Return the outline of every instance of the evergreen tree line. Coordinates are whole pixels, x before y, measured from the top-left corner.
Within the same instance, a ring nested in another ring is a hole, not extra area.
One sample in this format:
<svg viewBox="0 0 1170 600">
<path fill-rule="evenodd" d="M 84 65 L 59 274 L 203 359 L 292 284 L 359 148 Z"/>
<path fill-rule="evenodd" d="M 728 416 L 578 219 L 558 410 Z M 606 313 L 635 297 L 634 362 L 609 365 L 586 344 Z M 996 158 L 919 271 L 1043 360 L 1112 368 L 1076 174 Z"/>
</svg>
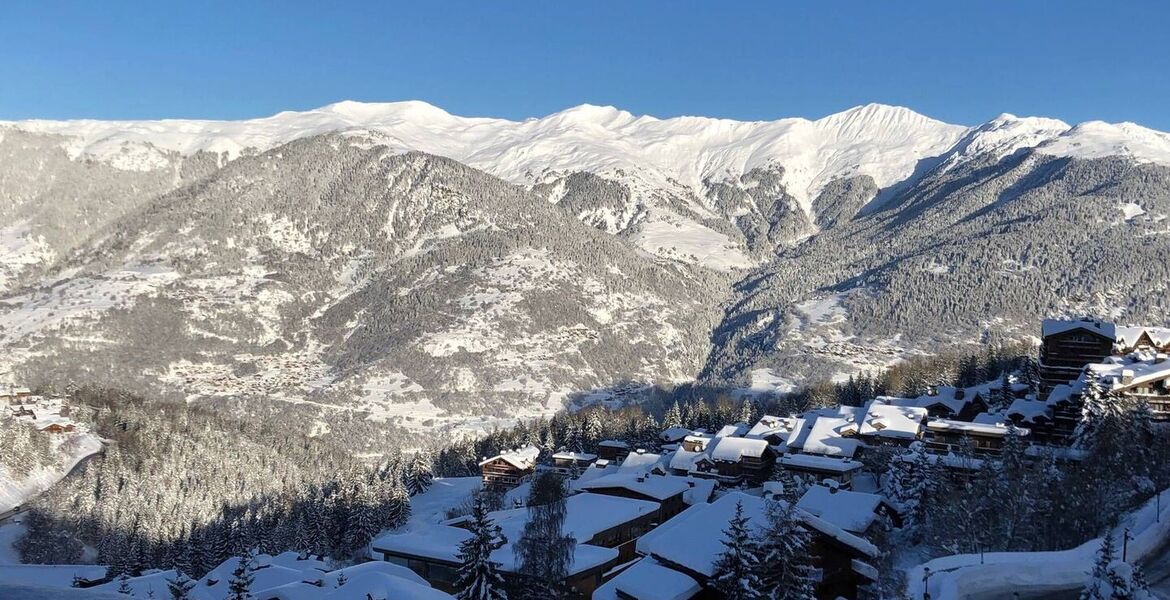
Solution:
<svg viewBox="0 0 1170 600">
<path fill-rule="evenodd" d="M 107 390 L 83 389 L 74 394 L 73 402 L 94 407 L 95 431 L 110 441 L 103 456 L 90 461 L 81 473 L 67 478 L 33 501 L 25 521 L 29 532 L 17 543 L 25 563 L 77 563 L 85 545 L 97 549 L 97 562 L 110 565 L 110 575 L 135 574 L 147 568 L 176 568 L 197 578 L 227 558 L 255 549 L 268 553 L 294 550 L 346 559 L 363 549 L 379 531 L 405 523 L 410 513 L 410 495 L 425 490 L 431 479 L 430 460 L 422 453 L 407 458 L 396 454 L 373 465 L 338 450 L 327 438 L 309 438 L 271 430 L 262 423 L 240 420 L 194 406 L 147 402 L 140 398 Z"/>
<path fill-rule="evenodd" d="M 966 468 L 944 469 L 918 443 L 889 462 L 885 478 L 886 493 L 906 512 L 902 534 L 913 542 L 924 542 L 941 554 L 993 551 L 1040 551 L 1068 549 L 1103 534 L 1126 513 L 1149 499 L 1158 490 L 1170 487 L 1170 432 L 1153 426 L 1149 406 L 1143 401 L 1123 396 L 1086 399 L 1078 439 L 1079 460 L 1072 460 L 1056 449 L 1029 452 L 1025 437 L 1014 429 L 1006 438 L 1000 460 L 985 460 L 975 455 L 969 442 L 961 444 L 956 461 Z"/>
<path fill-rule="evenodd" d="M 0 447 L 0 472 L 6 472 L 11 479 L 22 480 L 35 470 L 57 464 L 60 456 L 52 450 L 49 434 L 39 431 L 32 423 L 14 418 L 0 417 L 0 439 L 5 441 Z"/>
</svg>

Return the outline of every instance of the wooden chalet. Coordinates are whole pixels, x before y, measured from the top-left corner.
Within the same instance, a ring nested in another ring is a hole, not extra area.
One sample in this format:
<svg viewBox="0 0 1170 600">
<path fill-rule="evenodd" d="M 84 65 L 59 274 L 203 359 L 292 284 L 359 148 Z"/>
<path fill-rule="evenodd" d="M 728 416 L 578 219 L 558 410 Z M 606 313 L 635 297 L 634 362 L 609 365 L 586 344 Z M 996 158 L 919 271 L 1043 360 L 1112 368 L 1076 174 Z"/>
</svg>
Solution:
<svg viewBox="0 0 1170 600">
<path fill-rule="evenodd" d="M 603 440 L 597 444 L 597 455 L 599 459 L 603 459 L 612 462 L 622 462 L 630 453 L 630 447 L 626 442 L 618 440 Z"/>
<path fill-rule="evenodd" d="M 863 464 L 859 461 L 844 457 L 836 457 L 811 454 L 788 454 L 778 459 L 777 466 L 805 478 L 811 478 L 812 481 L 821 482 L 827 479 L 835 481 L 845 489 L 851 489 L 853 477 L 863 469 Z"/>
<path fill-rule="evenodd" d="M 982 423 L 941 419 L 932 419 L 927 422 L 924 443 L 927 451 L 936 454 L 959 454 L 963 446 L 963 439 L 968 440 L 968 446 L 975 456 L 998 456 L 1002 451 L 1004 439 L 1011 429 L 1006 423 Z M 1016 433 L 1021 436 L 1026 436 L 1030 433 L 1029 429 L 1016 427 Z"/>
<path fill-rule="evenodd" d="M 531 444 L 522 448 L 515 449 L 484 460 L 479 463 L 483 481 L 483 488 L 502 491 L 516 487 L 530 476 L 534 472 L 540 452 L 539 448 Z"/>
<path fill-rule="evenodd" d="M 598 456 L 595 454 L 580 452 L 561 451 L 552 455 L 554 469 L 565 475 L 578 475 L 593 464 L 598 460 Z"/>
<path fill-rule="evenodd" d="M 640 539 L 637 544 L 639 552 L 653 559 L 657 564 L 684 574 L 698 583 L 705 590 L 694 598 L 719 598 L 711 591 L 711 578 L 714 573 L 714 563 L 723 547 L 711 540 L 723 540 L 723 532 L 737 505 L 741 505 L 746 516 L 753 521 L 764 519 L 765 499 L 732 491 L 712 503 L 693 506 Z M 809 553 L 819 582 L 816 589 L 817 598 L 867 598 L 879 574 L 869 563 L 879 555 L 878 549 L 866 540 L 805 511 L 798 512 L 811 536 Z"/>
<path fill-rule="evenodd" d="M 616 566 L 635 560 L 636 540 L 661 522 L 659 503 L 610 495 L 581 493 L 569 497 L 566 501 L 566 516 L 562 531 L 576 539 L 571 569 L 566 582 L 587 599 L 603 581 L 604 575 Z M 389 534 L 376 539 L 371 544 L 372 552 L 386 560 L 409 568 L 440 590 L 453 592 L 459 566 L 458 555 L 460 543 L 468 537 L 469 517 L 463 517 L 422 531 L 400 534 Z M 506 580 L 516 578 L 517 568 L 512 544 L 519 540 L 528 517 L 526 507 L 492 512 L 489 516 L 495 524 L 500 526 L 507 543 L 492 554 Z"/>
<path fill-rule="evenodd" d="M 1077 379 L 1086 365 L 1101 362 L 1107 357 L 1113 355 L 1115 339 L 1115 328 L 1113 324 L 1091 319 L 1073 320 L 1057 320 L 1045 319 L 1042 324 L 1042 341 L 1039 353 L 1039 369 L 1042 397 L 1046 397 L 1057 385 L 1064 384 Z"/>
<path fill-rule="evenodd" d="M 44 426 L 39 429 L 43 432 L 54 434 L 60 434 L 73 432 L 75 428 L 74 424 L 70 423 L 51 423 Z"/>
</svg>

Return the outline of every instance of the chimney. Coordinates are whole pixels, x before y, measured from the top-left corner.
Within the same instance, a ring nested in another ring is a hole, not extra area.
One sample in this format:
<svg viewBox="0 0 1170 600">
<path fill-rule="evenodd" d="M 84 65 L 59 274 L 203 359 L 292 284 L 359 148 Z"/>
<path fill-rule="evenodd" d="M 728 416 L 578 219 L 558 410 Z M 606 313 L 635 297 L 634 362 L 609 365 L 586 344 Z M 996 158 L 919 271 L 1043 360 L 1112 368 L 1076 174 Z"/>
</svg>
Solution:
<svg viewBox="0 0 1170 600">
<path fill-rule="evenodd" d="M 965 389 L 961 388 L 957 388 L 954 393 L 954 397 L 956 400 L 960 400 L 964 399 L 965 395 Z"/>
<path fill-rule="evenodd" d="M 1160 364 L 1166 361 L 1168 357 L 1166 353 L 1156 353 L 1154 360 L 1154 364 Z"/>
<path fill-rule="evenodd" d="M 646 450 L 642 448 L 635 449 L 637 454 L 642 455 L 646 453 Z"/>
<path fill-rule="evenodd" d="M 1121 374 L 1121 383 L 1124 385 L 1130 384 L 1134 378 L 1134 371 L 1130 369 L 1124 369 Z"/>
</svg>

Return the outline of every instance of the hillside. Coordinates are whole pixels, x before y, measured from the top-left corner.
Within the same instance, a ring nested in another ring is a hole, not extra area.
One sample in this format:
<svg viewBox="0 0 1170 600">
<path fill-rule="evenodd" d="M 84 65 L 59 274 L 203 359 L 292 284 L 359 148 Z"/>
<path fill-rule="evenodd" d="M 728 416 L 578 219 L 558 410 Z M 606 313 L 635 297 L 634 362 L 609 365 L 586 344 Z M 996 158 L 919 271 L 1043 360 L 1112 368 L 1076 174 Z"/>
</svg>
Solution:
<svg viewBox="0 0 1170 600">
<path fill-rule="evenodd" d="M 868 105 L 822 118 L 748 122 L 692 117 L 661 119 L 588 105 L 525 121 L 459 117 L 420 102 L 378 104 L 344 103 L 246 121 L 0 122 L 0 214 L 10 219 L 0 235 L 0 373 L 34 382 L 100 382 L 192 401 L 270 404 L 295 413 L 305 429 L 324 433 L 337 411 L 418 432 L 447 427 L 482 429 L 503 420 L 551 411 L 572 400 L 688 380 L 767 391 L 880 366 L 948 344 L 1030 338 L 1039 316 L 1092 313 L 1123 321 L 1164 322 L 1170 203 L 1170 136 L 1132 124 L 1082 123 L 1003 115 L 972 128 L 944 123 L 899 107 Z"/>
</svg>

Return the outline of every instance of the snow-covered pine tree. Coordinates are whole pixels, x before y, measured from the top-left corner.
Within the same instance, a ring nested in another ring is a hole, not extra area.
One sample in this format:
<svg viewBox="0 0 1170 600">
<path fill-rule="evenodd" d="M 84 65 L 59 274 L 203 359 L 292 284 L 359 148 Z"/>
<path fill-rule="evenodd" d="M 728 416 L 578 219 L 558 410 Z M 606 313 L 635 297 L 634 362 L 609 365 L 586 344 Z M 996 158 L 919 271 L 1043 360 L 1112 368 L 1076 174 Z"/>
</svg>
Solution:
<svg viewBox="0 0 1170 600">
<path fill-rule="evenodd" d="M 663 428 L 681 427 L 683 423 L 683 415 L 679 404 L 676 399 L 664 414 L 662 424 Z"/>
<path fill-rule="evenodd" d="M 420 450 L 413 455 L 406 471 L 405 484 L 410 496 L 415 496 L 428 490 L 432 482 L 433 476 L 431 462 L 429 456 L 425 452 Z"/>
<path fill-rule="evenodd" d="M 1037 359 L 1031 356 L 1023 357 L 1020 365 L 1021 381 L 1028 386 L 1028 393 L 1035 398 L 1039 398 L 1041 381 Z"/>
<path fill-rule="evenodd" d="M 903 528 L 911 535 L 912 539 L 919 539 L 922 533 L 921 528 L 925 523 L 931 497 L 935 484 L 935 467 L 921 442 L 913 442 L 906 453 L 896 457 L 891 461 L 889 471 L 883 481 L 887 496 L 897 505 L 904 515 Z"/>
<path fill-rule="evenodd" d="M 759 542 L 761 574 L 760 578 L 765 597 L 769 600 L 814 600 L 815 585 L 809 556 L 811 537 L 791 503 L 768 501 L 766 510 L 767 526 Z"/>
<path fill-rule="evenodd" d="M 1108 411 L 1108 407 L 1105 404 L 1104 393 L 1095 370 L 1089 368 L 1083 376 L 1084 384 L 1080 395 L 1081 405 L 1081 415 L 1073 435 L 1073 446 L 1080 448 L 1087 449 L 1093 446 L 1097 434 Z"/>
<path fill-rule="evenodd" d="M 117 589 L 118 593 L 125 595 L 133 596 L 133 591 L 128 582 L 129 577 L 127 573 L 123 572 L 119 577 L 119 585 Z"/>
<path fill-rule="evenodd" d="M 1011 390 L 1013 379 L 1008 371 L 1004 370 L 1001 374 L 999 386 L 991 395 L 988 408 L 990 412 L 1001 412 L 1007 410 L 1015 400 Z"/>
<path fill-rule="evenodd" d="M 189 600 L 191 591 L 195 586 L 195 581 L 186 576 L 181 571 L 174 577 L 165 581 L 172 600 Z"/>
<path fill-rule="evenodd" d="M 503 579 L 498 570 L 498 564 L 491 560 L 491 553 L 503 545 L 502 534 L 499 527 L 487 516 L 489 511 L 486 498 L 477 494 L 473 508 L 471 528 L 472 536 L 460 544 L 459 558 L 461 565 L 456 586 L 458 600 L 508 600 Z"/>
<path fill-rule="evenodd" d="M 726 600 L 760 600 L 764 598 L 760 576 L 760 549 L 749 528 L 749 518 L 744 515 L 742 502 L 737 502 L 735 511 L 724 533 L 723 545 L 725 549 L 715 561 L 711 584 Z"/>
<path fill-rule="evenodd" d="M 572 592 L 565 583 L 577 541 L 562 531 L 567 509 L 566 499 L 568 491 L 565 480 L 554 471 L 541 471 L 533 479 L 527 500 L 528 519 L 524 526 L 520 539 L 512 545 L 523 583 L 519 591 L 521 600 L 553 600 L 572 597 Z"/>
<path fill-rule="evenodd" d="M 239 557 L 237 567 L 233 570 L 229 585 L 229 593 L 225 600 L 249 600 L 250 590 L 254 580 L 251 568 L 252 555 L 246 554 Z"/>
<path fill-rule="evenodd" d="M 737 421 L 751 425 L 756 421 L 757 415 L 757 409 L 754 400 L 750 397 L 745 397 L 740 404 L 740 409 Z"/>
</svg>

